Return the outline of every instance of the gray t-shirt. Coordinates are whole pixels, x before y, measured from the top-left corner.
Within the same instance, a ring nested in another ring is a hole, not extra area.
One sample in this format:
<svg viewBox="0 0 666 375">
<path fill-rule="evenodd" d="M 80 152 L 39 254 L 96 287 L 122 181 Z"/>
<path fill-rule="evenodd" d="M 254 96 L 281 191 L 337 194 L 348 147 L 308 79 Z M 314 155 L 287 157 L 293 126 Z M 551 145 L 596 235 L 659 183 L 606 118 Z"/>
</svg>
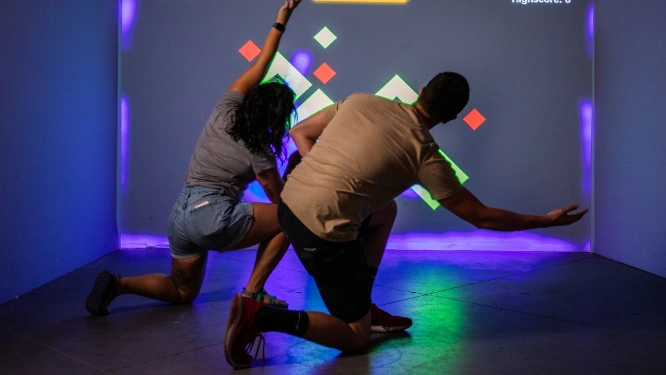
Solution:
<svg viewBox="0 0 666 375">
<path fill-rule="evenodd" d="M 224 189 L 228 195 L 240 200 L 249 183 L 256 179 L 255 175 L 276 166 L 275 158 L 271 150 L 267 150 L 267 155 L 251 153 L 242 140 L 236 142 L 226 131 L 231 127 L 236 110 L 242 103 L 245 94 L 231 91 L 226 93 L 221 97 L 206 124 L 198 140 L 189 164 L 185 181 L 186 187 L 199 186 Z"/>
</svg>

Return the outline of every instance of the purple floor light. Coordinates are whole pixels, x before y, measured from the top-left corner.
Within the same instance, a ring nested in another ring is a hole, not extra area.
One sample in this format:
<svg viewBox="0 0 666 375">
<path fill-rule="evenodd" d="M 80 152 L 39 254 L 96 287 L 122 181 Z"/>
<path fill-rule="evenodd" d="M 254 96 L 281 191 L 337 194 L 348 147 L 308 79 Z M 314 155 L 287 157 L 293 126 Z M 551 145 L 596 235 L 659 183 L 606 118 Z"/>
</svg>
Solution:
<svg viewBox="0 0 666 375">
<path fill-rule="evenodd" d="M 123 233 L 120 237 L 120 245 L 121 249 L 135 249 L 158 248 L 169 248 L 168 238 L 164 236 L 158 236 L 147 234 L 133 234 Z"/>
<path fill-rule="evenodd" d="M 499 251 L 532 251 L 575 252 L 586 251 L 586 244 L 578 244 L 564 240 L 535 233 L 526 232 L 500 233 L 482 230 L 475 230 L 463 232 L 419 233 L 415 232 L 404 234 L 391 234 L 386 249 L 397 250 L 454 250 Z"/>
<path fill-rule="evenodd" d="M 472 250 L 495 251 L 523 251 L 539 252 L 543 251 L 564 252 L 574 252 L 589 251 L 589 241 L 583 244 L 578 244 L 560 239 L 529 232 L 499 233 L 481 230 L 476 230 L 467 232 L 418 233 L 398 234 L 391 234 L 386 249 L 393 250 Z M 164 236 L 158 236 L 147 234 L 134 234 L 122 233 L 121 238 L 121 249 L 168 248 L 168 239 Z"/>
</svg>

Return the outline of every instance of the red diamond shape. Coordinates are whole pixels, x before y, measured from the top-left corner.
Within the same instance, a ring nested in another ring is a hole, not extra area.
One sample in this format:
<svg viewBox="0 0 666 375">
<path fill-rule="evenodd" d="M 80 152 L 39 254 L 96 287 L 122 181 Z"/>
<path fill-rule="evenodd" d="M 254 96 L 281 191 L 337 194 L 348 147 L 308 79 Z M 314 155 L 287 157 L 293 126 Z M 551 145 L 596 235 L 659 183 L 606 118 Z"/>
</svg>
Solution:
<svg viewBox="0 0 666 375">
<path fill-rule="evenodd" d="M 244 46 L 239 49 L 239 51 L 243 57 L 244 57 L 249 61 L 251 61 L 258 56 L 261 51 L 259 47 L 253 42 L 250 39 Z"/>
<path fill-rule="evenodd" d="M 478 130 L 476 129 L 483 124 L 486 120 L 486 119 L 478 110 L 474 109 L 466 116 L 465 116 L 463 120 L 474 130 Z"/>
<path fill-rule="evenodd" d="M 332 78 L 336 75 L 336 73 L 328 64 L 324 63 L 312 73 L 324 84 L 326 84 Z"/>
</svg>

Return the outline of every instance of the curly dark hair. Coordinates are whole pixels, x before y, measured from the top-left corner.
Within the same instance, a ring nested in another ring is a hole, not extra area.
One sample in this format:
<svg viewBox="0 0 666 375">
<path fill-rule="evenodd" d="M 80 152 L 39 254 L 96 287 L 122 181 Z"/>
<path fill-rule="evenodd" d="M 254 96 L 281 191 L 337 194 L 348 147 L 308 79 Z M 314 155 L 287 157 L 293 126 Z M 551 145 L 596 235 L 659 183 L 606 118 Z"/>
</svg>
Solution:
<svg viewBox="0 0 666 375">
<path fill-rule="evenodd" d="M 430 80 L 419 97 L 418 102 L 432 116 L 440 120 L 457 116 L 467 104 L 469 100 L 470 90 L 468 82 L 462 75 L 452 72 L 445 72 L 438 74 Z"/>
<path fill-rule="evenodd" d="M 233 123 L 227 131 L 235 141 L 242 140 L 252 153 L 268 155 L 271 149 L 275 156 L 278 160 L 286 160 L 287 155 L 286 138 L 292 125 L 295 108 L 294 102 L 295 94 L 293 90 L 285 84 L 280 82 L 271 82 L 255 86 L 244 98 L 241 104 L 236 111 Z"/>
</svg>

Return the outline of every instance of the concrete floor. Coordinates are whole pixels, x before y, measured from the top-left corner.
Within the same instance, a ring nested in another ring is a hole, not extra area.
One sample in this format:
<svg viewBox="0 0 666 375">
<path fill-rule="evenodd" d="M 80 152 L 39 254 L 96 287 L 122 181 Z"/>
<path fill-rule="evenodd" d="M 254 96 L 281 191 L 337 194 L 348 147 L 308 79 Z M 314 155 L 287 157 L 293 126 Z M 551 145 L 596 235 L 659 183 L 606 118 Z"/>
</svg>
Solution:
<svg viewBox="0 0 666 375">
<path fill-rule="evenodd" d="M 376 282 L 373 300 L 391 313 L 413 317 L 414 325 L 406 334 L 373 334 L 372 343 L 366 354 L 348 355 L 282 334 L 267 333 L 266 362 L 256 361 L 254 368 L 234 372 L 224 360 L 222 344 L 224 324 L 232 295 L 240 291 L 251 270 L 254 251 L 211 253 L 202 293 L 192 306 L 171 306 L 134 296 L 122 296 L 113 303 L 110 317 L 89 316 L 82 305 L 98 270 L 106 268 L 128 276 L 151 272 L 169 272 L 170 257 L 167 249 L 117 251 L 0 307 L 0 374 L 186 374 L 330 374 L 618 374 L 666 374 L 666 279 L 590 254 L 574 253 L 446 252 L 388 251 Z M 268 290 L 288 300 L 293 309 L 325 310 L 315 287 L 291 250 L 268 282 Z"/>
</svg>

